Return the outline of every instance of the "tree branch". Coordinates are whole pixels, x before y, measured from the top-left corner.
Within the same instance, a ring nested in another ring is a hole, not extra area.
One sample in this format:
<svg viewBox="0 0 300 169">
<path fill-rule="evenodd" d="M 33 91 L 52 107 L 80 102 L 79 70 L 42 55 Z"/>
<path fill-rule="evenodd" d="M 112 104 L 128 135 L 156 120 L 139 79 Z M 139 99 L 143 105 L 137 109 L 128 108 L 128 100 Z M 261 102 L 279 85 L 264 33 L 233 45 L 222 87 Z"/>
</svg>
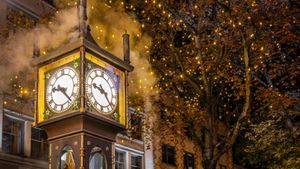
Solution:
<svg viewBox="0 0 300 169">
<path fill-rule="evenodd" d="M 177 11 L 174 10 L 169 7 L 171 5 L 166 4 L 165 1 L 161 1 L 162 4 L 164 8 L 174 16 L 176 16 L 174 17 L 178 20 L 182 20 L 187 26 L 188 24 L 187 28 L 192 32 L 196 33 L 197 31 L 196 27 L 193 26 L 192 23 L 189 22 L 186 18 L 179 15 Z"/>
<path fill-rule="evenodd" d="M 178 64 L 179 65 L 184 76 L 190 84 L 197 92 L 197 93 L 202 94 L 204 93 L 202 91 L 196 82 L 190 77 L 186 71 L 185 66 L 184 68 L 183 64 L 179 58 L 179 57 L 175 51 L 174 53 L 175 59 Z"/>
</svg>

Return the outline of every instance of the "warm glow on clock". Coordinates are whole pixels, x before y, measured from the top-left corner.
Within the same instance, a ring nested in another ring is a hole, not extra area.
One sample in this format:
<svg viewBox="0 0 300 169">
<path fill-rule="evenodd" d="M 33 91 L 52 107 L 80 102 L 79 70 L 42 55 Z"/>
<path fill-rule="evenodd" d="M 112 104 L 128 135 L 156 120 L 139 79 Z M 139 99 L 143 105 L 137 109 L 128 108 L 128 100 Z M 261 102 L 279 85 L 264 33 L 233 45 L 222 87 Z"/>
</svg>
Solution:
<svg viewBox="0 0 300 169">
<path fill-rule="evenodd" d="M 86 87 L 87 96 L 90 101 L 91 102 L 93 107 L 98 111 L 106 114 L 113 113 L 117 105 L 117 91 L 118 89 L 116 83 L 111 76 L 104 70 L 99 68 L 95 68 L 90 71 L 87 76 Z"/>
<path fill-rule="evenodd" d="M 38 80 L 39 78 L 38 85 L 38 110 L 37 123 L 40 123 L 44 121 L 44 116 L 46 105 L 45 106 L 46 87 L 45 83 L 46 77 L 46 72 L 53 70 L 60 67 L 77 59 L 81 56 L 80 55 L 77 51 L 77 53 L 71 54 L 71 55 L 44 66 L 40 67 L 38 70 Z M 61 80 L 60 80 L 58 81 L 57 81 L 55 86 L 52 86 L 57 88 L 58 86 L 58 82 L 61 83 Z M 57 103 L 61 103 L 61 100 L 57 100 L 59 98 L 56 98 L 56 99 Z M 68 86 L 66 86 L 60 85 L 62 86 L 59 86 L 64 88 Z"/>
<path fill-rule="evenodd" d="M 118 111 L 119 117 L 119 123 L 123 124 L 121 125 L 126 125 L 126 113 L 125 108 L 126 110 L 125 101 L 125 73 L 123 72 L 111 65 L 92 55 L 88 53 L 86 55 L 86 59 L 99 66 L 106 70 L 110 71 L 114 74 L 119 77 L 120 80 L 117 91 L 118 92 L 117 99 L 117 103 L 116 111 Z M 103 102 L 105 102 L 104 100 Z"/>
</svg>

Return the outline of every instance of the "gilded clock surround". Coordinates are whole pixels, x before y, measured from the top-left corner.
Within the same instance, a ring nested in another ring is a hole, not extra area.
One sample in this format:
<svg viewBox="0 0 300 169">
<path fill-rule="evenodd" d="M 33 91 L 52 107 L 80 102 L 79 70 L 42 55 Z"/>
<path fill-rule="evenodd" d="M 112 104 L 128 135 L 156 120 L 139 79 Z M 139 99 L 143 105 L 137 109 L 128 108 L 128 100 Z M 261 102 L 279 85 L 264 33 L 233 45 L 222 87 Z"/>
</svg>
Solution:
<svg viewBox="0 0 300 169">
<path fill-rule="evenodd" d="M 47 106 L 46 99 L 46 88 L 47 82 L 49 79 L 52 73 L 56 71 L 58 69 L 64 66 L 68 66 L 72 65 L 73 69 L 78 69 L 78 65 L 79 57 L 80 57 L 79 52 L 76 52 L 66 57 L 41 67 L 38 70 L 38 114 L 36 122 L 39 123 L 56 115 L 60 115 L 54 112 L 49 110 Z M 73 104 L 73 107 L 67 110 L 66 112 L 69 112 L 78 110 L 78 100 L 76 99 Z"/>
<path fill-rule="evenodd" d="M 79 79 L 82 79 L 82 75 L 86 79 L 87 74 L 90 69 L 95 68 L 100 68 L 116 76 L 115 82 L 117 87 L 117 103 L 116 107 L 113 112 L 108 114 L 102 113 L 95 109 L 91 104 L 85 93 L 86 100 L 85 98 L 84 109 L 88 112 L 103 116 L 106 118 L 111 119 L 125 126 L 126 124 L 126 116 L 125 107 L 126 109 L 125 100 L 125 73 L 114 66 L 110 64 L 105 62 L 99 58 L 87 52 L 84 57 L 85 61 L 85 73 L 84 75 L 80 73 L 80 66 L 81 68 L 80 59 L 80 52 L 76 51 L 63 58 L 57 60 L 51 63 L 42 66 L 38 68 L 38 76 L 39 80 L 38 85 L 38 110 L 37 123 L 41 123 L 46 120 L 57 117 L 62 116 L 69 113 L 80 111 L 80 97 L 77 97 L 71 107 L 67 110 L 60 113 L 54 112 L 49 109 L 46 102 L 47 101 L 46 96 L 47 82 L 49 81 L 51 74 L 62 68 L 66 66 L 70 66 L 77 71 L 76 73 L 80 75 Z M 79 83 L 83 83 L 84 87 L 86 88 L 84 81 Z"/>
<path fill-rule="evenodd" d="M 87 71 L 85 89 L 86 87 L 86 92 L 88 100 L 88 103 L 89 107 L 93 107 L 97 112 L 106 114 L 106 115 L 110 114 L 114 112 L 117 106 L 118 100 L 119 77 L 116 75 L 100 67 L 90 69 L 91 70 Z"/>
<path fill-rule="evenodd" d="M 52 111 L 56 113 L 62 113 L 68 110 L 73 106 L 73 107 L 78 105 L 77 100 L 79 92 L 79 77 L 77 72 L 74 68 L 67 65 L 60 68 L 50 73 L 46 73 L 46 93 L 45 95 L 46 99 L 45 99 L 47 107 L 49 110 L 47 111 Z"/>
<path fill-rule="evenodd" d="M 87 111 L 89 111 L 96 114 L 101 114 L 107 117 L 115 120 L 122 124 L 124 124 L 126 119 L 125 118 L 125 114 L 121 112 L 125 112 L 125 101 L 124 103 L 125 97 L 125 75 L 124 73 L 113 66 L 104 62 L 90 54 L 87 54 L 86 57 L 87 58 L 86 63 L 87 63 L 86 70 L 86 77 L 88 76 L 88 72 L 93 69 L 96 68 L 100 68 L 104 70 L 112 76 L 116 76 L 115 77 L 114 81 L 117 88 L 117 104 L 113 112 L 114 113 L 101 113 L 101 111 L 95 109 L 89 99 L 87 99 L 86 103 L 87 103 L 86 107 Z"/>
</svg>

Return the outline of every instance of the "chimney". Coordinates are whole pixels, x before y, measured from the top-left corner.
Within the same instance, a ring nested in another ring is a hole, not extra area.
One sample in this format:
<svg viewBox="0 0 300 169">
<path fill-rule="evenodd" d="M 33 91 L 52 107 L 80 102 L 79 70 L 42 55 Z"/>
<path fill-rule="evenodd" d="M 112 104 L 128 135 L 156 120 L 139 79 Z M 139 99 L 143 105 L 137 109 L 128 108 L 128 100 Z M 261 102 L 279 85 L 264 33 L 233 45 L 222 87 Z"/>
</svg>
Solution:
<svg viewBox="0 0 300 169">
<path fill-rule="evenodd" d="M 123 47 L 124 61 L 129 64 L 130 64 L 130 50 L 129 37 L 129 33 L 128 35 L 126 30 L 125 33 L 123 35 Z"/>
<path fill-rule="evenodd" d="M 77 0 L 78 8 L 78 15 L 79 25 L 79 29 L 80 37 L 82 38 L 86 36 L 87 32 L 87 0 Z"/>
</svg>

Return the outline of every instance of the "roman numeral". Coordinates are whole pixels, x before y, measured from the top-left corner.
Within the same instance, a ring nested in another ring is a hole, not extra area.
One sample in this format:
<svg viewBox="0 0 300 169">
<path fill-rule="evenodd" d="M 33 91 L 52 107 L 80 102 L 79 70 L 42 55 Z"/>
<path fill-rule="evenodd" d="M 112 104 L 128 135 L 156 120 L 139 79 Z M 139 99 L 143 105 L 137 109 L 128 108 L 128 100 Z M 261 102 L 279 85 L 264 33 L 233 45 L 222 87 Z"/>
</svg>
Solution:
<svg viewBox="0 0 300 169">
<path fill-rule="evenodd" d="M 49 102 L 50 105 L 55 102 L 53 100 L 52 98 Z"/>
</svg>

